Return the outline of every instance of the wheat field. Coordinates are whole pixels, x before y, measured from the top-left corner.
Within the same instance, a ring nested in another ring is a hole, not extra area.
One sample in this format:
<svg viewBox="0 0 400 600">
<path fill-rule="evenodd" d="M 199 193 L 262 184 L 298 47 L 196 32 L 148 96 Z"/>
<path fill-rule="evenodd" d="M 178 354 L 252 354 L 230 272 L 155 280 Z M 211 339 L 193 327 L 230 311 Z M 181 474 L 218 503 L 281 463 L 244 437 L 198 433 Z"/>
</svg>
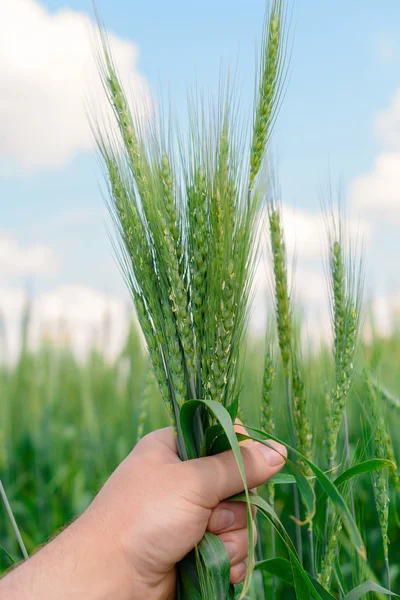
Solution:
<svg viewBox="0 0 400 600">
<path fill-rule="evenodd" d="M 85 508 L 112 471 L 132 448 L 139 435 L 168 424 L 168 416 L 148 367 L 140 336 L 136 326 L 132 325 L 123 351 L 111 362 L 100 348 L 93 348 L 85 360 L 76 358 L 71 348 L 56 348 L 46 340 L 34 351 L 27 345 L 22 347 L 18 362 L 13 366 L 2 366 L 0 370 L 1 423 L 0 456 L 0 474 L 29 554 L 47 540 Z M 380 403 L 391 432 L 397 460 L 400 454 L 400 438 L 398 434 L 400 423 L 400 334 L 395 330 L 391 338 L 376 338 L 371 345 L 364 344 L 358 359 L 358 372 L 349 400 L 350 445 L 353 452 L 363 454 L 364 443 L 375 433 L 367 427 L 369 411 L 363 389 L 362 368 L 366 367 L 380 379 L 383 388 L 392 395 L 380 397 Z M 324 463 L 324 419 L 326 398 L 332 384 L 333 360 L 328 346 L 306 359 L 307 393 L 313 436 L 313 452 L 317 463 Z M 371 474 L 359 477 L 354 488 L 359 524 L 368 549 L 368 566 L 383 584 L 385 580 L 384 558 L 378 514 L 375 505 Z M 263 418 L 260 408 L 260 399 L 263 393 L 264 340 L 249 340 L 244 371 L 242 413 L 246 422 L 258 427 Z M 397 522 L 395 483 L 393 479 L 390 483 L 389 527 L 391 578 L 393 591 L 400 588 L 400 537 Z M 279 370 L 271 400 L 276 434 L 284 439 L 289 435 L 284 390 L 284 372 Z M 285 525 L 295 538 L 294 525 L 290 519 L 294 509 L 290 485 L 276 485 L 275 490 L 275 507 Z M 18 561 L 22 557 L 3 504 L 0 504 L 0 544 Z M 341 548 L 344 575 L 348 578 L 352 570 L 353 554 L 345 542 Z M 295 597 L 291 589 L 279 581 L 276 597 L 284 599 Z M 270 531 L 261 521 L 266 556 L 271 554 Z M 0 569 L 3 573 L 11 564 L 5 552 L 0 551 Z M 278 546 L 277 555 L 285 556 L 284 549 Z M 267 497 L 269 491 L 266 487 L 261 493 Z M 306 544 L 304 561 L 309 559 Z M 372 574 L 365 572 L 365 580 Z"/>
</svg>

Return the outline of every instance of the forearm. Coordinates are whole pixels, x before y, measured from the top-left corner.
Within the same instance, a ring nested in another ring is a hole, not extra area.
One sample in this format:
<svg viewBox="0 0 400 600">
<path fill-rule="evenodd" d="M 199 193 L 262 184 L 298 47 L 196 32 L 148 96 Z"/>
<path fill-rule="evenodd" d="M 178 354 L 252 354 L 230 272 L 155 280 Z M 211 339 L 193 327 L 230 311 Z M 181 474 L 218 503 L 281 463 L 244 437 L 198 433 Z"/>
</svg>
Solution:
<svg viewBox="0 0 400 600">
<path fill-rule="evenodd" d="M 42 600 L 47 597 L 56 600 L 83 600 L 140 600 L 154 597 L 154 600 L 158 600 L 157 596 L 151 593 L 132 572 L 122 553 L 118 548 L 116 542 L 97 519 L 88 511 L 50 543 L 27 561 L 16 568 L 0 582 L 0 600 Z"/>
</svg>

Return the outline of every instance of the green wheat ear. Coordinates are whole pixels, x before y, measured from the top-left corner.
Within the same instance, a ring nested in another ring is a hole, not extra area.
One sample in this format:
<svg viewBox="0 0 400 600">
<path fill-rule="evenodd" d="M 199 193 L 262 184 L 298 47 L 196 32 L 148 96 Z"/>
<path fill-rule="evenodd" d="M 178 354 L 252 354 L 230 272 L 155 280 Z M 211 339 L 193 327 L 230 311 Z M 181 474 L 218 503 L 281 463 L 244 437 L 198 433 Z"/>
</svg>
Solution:
<svg viewBox="0 0 400 600">
<path fill-rule="evenodd" d="M 312 461 L 312 443 L 313 439 L 309 415 L 309 411 L 304 379 L 304 374 L 301 359 L 298 350 L 293 359 L 292 385 L 293 391 L 293 415 L 297 439 L 297 445 L 299 452 L 309 460 Z M 306 476 L 312 478 L 312 472 L 308 464 L 301 460 L 300 464 Z"/>
<path fill-rule="evenodd" d="M 347 428 L 346 404 L 353 380 L 355 355 L 359 334 L 363 288 L 363 278 L 364 274 L 362 259 L 358 262 L 356 256 L 356 250 L 351 247 L 351 241 L 346 240 L 343 231 L 343 224 L 341 215 L 337 216 L 331 207 L 328 218 L 329 263 L 331 311 L 334 345 L 335 375 L 335 384 L 331 400 L 328 438 L 327 439 L 328 458 L 331 469 L 333 467 L 336 455 L 338 438 L 343 419 Z M 348 438 L 345 441 L 348 454 Z M 350 463 L 349 456 L 345 459 Z"/>
<path fill-rule="evenodd" d="M 372 443 L 374 454 L 378 458 L 391 460 L 394 465 L 390 469 L 397 487 L 399 480 L 394 452 L 391 440 L 382 412 L 381 398 L 379 394 L 379 387 L 373 385 L 368 374 L 364 371 L 364 376 L 371 412 L 372 434 Z M 374 493 L 381 531 L 388 589 L 391 590 L 391 585 L 389 555 L 389 539 L 388 535 L 389 523 L 389 476 L 387 469 L 376 471 L 373 477 Z"/>
<path fill-rule="evenodd" d="M 285 43 L 284 34 L 284 25 L 285 17 L 283 0 L 277 0 L 273 2 L 265 24 L 263 48 L 255 107 L 253 133 L 250 158 L 250 190 L 252 190 L 261 167 L 271 133 L 276 113 L 279 107 L 279 103 L 282 90 L 282 73 L 285 61 L 284 50 Z"/>
<path fill-rule="evenodd" d="M 342 522 L 339 516 L 333 515 L 329 531 L 328 542 L 326 546 L 325 553 L 322 559 L 321 571 L 318 576 L 318 580 L 325 589 L 329 591 L 334 568 L 334 564 L 337 556 L 337 546 L 339 542 L 339 536 L 342 529 Z"/>
<path fill-rule="evenodd" d="M 275 427 L 273 417 L 273 404 L 272 406 L 273 391 L 276 375 L 276 367 L 273 346 L 270 342 L 269 330 L 268 329 L 267 340 L 267 347 L 265 355 L 261 405 L 260 410 L 260 426 L 264 431 L 273 433 Z"/>
<path fill-rule="evenodd" d="M 275 299 L 275 307 L 277 322 L 278 338 L 282 361 L 285 377 L 290 377 L 290 367 L 292 336 L 292 320 L 286 258 L 286 250 L 280 212 L 276 207 L 271 207 L 269 211 L 270 243 L 272 255 L 274 277 Z"/>
<path fill-rule="evenodd" d="M 148 365 L 145 375 L 144 379 L 143 388 L 141 392 L 139 404 L 138 409 L 137 421 L 138 421 L 137 427 L 136 444 L 143 438 L 147 418 L 149 413 L 150 403 L 153 391 L 154 385 L 154 371 L 152 370 L 150 365 Z"/>
</svg>

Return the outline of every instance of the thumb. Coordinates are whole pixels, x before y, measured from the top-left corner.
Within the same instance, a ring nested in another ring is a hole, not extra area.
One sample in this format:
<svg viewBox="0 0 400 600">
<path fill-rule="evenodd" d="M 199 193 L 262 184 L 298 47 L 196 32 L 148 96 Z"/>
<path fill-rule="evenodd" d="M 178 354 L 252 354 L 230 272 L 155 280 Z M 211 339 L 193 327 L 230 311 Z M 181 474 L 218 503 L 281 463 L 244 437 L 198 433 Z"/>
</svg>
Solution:
<svg viewBox="0 0 400 600">
<path fill-rule="evenodd" d="M 240 473 L 233 451 L 227 451 L 217 455 L 188 461 L 182 465 L 189 472 L 187 481 L 198 497 L 202 505 L 211 509 L 223 500 L 244 490 L 243 482 Z M 248 489 L 261 485 L 267 481 L 274 475 L 279 472 L 285 463 L 287 452 L 285 446 L 273 441 L 268 441 L 269 446 L 250 441 L 240 443 L 240 447 L 246 475 Z"/>
</svg>

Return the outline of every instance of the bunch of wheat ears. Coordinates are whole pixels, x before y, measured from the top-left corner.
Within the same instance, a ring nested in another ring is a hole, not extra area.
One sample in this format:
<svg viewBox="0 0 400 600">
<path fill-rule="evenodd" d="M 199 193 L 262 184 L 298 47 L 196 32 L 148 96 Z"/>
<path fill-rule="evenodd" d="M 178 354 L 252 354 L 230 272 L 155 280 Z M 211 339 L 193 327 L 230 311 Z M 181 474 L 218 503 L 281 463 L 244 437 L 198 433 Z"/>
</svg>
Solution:
<svg viewBox="0 0 400 600">
<path fill-rule="evenodd" d="M 181 134 L 177 126 L 163 127 L 163 119 L 151 118 L 146 127 L 131 110 L 118 75 L 105 31 L 100 27 L 98 58 L 104 88 L 114 114 L 116 127 L 96 121 L 93 126 L 108 185 L 108 204 L 116 229 L 115 245 L 126 282 L 132 295 L 154 373 L 174 429 L 180 458 L 186 460 L 232 448 L 243 478 L 244 494 L 236 498 L 248 505 L 249 571 L 244 584 L 235 588 L 229 584 L 229 558 L 221 541 L 209 534 L 178 567 L 177 598 L 212 600 L 273 597 L 281 577 L 299 599 L 358 598 L 371 591 L 390 594 L 375 581 L 366 581 L 365 548 L 358 526 L 352 490 L 355 476 L 373 471 L 390 587 L 387 530 L 387 468 L 395 469 L 384 423 L 375 409 L 376 452 L 373 458 L 355 464 L 349 449 L 346 404 L 352 382 L 361 311 L 362 267 L 344 235 L 341 219 L 334 210 L 326 211 L 335 369 L 335 385 L 327 400 L 326 470 L 313 464 L 313 446 L 300 337 L 293 314 L 280 205 L 268 183 L 266 154 L 285 83 L 287 46 L 287 8 L 282 0 L 274 0 L 267 10 L 253 116 L 250 129 L 242 118 L 232 89 L 227 85 L 215 104 L 190 98 L 188 134 Z M 248 428 L 250 438 L 263 442 L 274 437 L 273 389 L 278 366 L 284 376 L 289 432 L 287 471 L 269 484 L 264 498 L 247 490 L 239 444 L 244 434 L 235 434 L 234 423 L 241 408 L 241 354 L 258 259 L 260 234 L 264 234 L 269 231 L 275 302 L 275 325 L 269 326 L 261 408 L 261 429 Z M 272 556 L 256 563 L 257 576 L 252 577 L 253 550 L 251 504 L 270 522 Z M 293 485 L 295 533 L 293 542 L 274 510 L 274 486 L 281 483 Z M 356 566 L 353 589 L 346 594 L 338 558 L 339 536 L 345 535 Z M 378 391 L 366 377 L 366 390 L 372 403 Z M 344 458 L 337 463 L 339 434 L 344 438 Z M 274 556 L 277 537 L 287 556 Z"/>
</svg>

